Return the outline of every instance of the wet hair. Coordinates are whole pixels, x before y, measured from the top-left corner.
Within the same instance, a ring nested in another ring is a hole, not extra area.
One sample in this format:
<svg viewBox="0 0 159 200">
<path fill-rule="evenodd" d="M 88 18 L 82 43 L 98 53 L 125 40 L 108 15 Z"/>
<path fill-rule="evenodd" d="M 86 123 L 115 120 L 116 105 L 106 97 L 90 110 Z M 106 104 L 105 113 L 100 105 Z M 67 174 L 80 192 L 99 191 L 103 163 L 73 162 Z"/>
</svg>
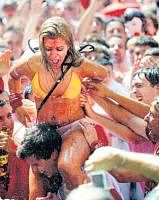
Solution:
<svg viewBox="0 0 159 200">
<path fill-rule="evenodd" d="M 79 52 L 75 50 L 74 44 L 73 41 L 73 36 L 72 34 L 70 25 L 62 18 L 60 17 L 50 17 L 52 18 L 48 18 L 41 26 L 39 37 L 39 42 L 41 53 L 42 53 L 43 61 L 47 69 L 48 69 L 51 67 L 48 61 L 47 56 L 45 52 L 44 45 L 44 38 L 46 38 L 55 39 L 59 37 L 63 38 L 68 46 L 68 51 L 66 56 L 61 67 L 63 73 L 63 66 L 66 65 L 70 64 L 75 67 L 79 66 L 81 64 L 82 60 L 82 58 Z"/>
<path fill-rule="evenodd" d="M 153 88 L 154 86 L 159 84 L 159 68 L 157 67 L 148 67 L 146 68 L 142 68 L 137 71 L 133 74 L 132 79 L 137 75 L 141 80 L 142 75 L 144 75 L 144 76 L 149 83 L 150 83 Z"/>
<path fill-rule="evenodd" d="M 24 138 L 20 146 L 18 147 L 17 152 L 17 156 L 21 159 L 25 159 L 33 155 L 34 156 L 38 159 L 44 159 L 46 160 L 51 158 L 51 155 L 56 149 L 59 154 L 60 151 L 62 142 L 62 138 L 53 125 L 45 123 L 40 123 L 42 124 L 38 124 L 33 127 L 29 128 L 26 129 L 26 134 L 25 132 Z"/>
<path fill-rule="evenodd" d="M 135 43 L 135 46 L 148 46 L 152 48 L 155 47 L 159 47 L 159 45 L 157 41 L 151 37 L 147 36 L 142 36 L 138 38 Z"/>
</svg>

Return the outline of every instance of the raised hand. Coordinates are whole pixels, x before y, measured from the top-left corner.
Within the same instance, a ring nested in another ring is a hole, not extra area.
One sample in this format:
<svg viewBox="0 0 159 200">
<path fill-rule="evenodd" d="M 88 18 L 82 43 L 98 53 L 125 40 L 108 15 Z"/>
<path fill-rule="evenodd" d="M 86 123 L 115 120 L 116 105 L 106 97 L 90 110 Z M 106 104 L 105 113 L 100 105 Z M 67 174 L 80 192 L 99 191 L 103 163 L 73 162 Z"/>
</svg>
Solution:
<svg viewBox="0 0 159 200">
<path fill-rule="evenodd" d="M 10 66 L 10 59 L 12 54 L 10 50 L 8 50 L 10 49 L 6 50 L 2 52 L 0 52 L 0 76 L 3 76 L 9 72 Z"/>
<path fill-rule="evenodd" d="M 93 96 L 107 97 L 108 96 L 109 98 L 109 89 L 104 85 L 103 84 L 92 81 L 84 81 L 83 83 L 86 89 L 87 93 L 89 93 L 90 96 L 94 95 Z"/>
<path fill-rule="evenodd" d="M 85 163 L 85 170 L 87 173 L 96 170 L 111 170 L 118 167 L 122 165 L 124 160 L 122 155 L 122 151 L 119 149 L 108 146 L 106 147 L 102 147 L 95 150 L 94 152 L 88 159 Z"/>
<path fill-rule="evenodd" d="M 27 122 L 31 122 L 30 116 L 29 115 L 27 111 L 21 106 L 19 107 L 17 107 L 15 111 L 17 119 L 24 125 L 27 127 Z"/>
</svg>

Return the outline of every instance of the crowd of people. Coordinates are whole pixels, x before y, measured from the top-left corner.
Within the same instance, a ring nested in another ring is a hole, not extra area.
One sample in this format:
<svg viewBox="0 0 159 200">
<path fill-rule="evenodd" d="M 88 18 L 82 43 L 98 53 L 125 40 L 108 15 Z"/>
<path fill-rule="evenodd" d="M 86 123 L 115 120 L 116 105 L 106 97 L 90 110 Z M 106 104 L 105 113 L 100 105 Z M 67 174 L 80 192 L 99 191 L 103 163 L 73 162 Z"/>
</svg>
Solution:
<svg viewBox="0 0 159 200">
<path fill-rule="evenodd" d="M 99 0 L 47 0 L 43 1 L 35 0 L 6 0 L 0 3 L 0 199 L 29 200 L 75 200 L 79 199 L 88 200 L 159 200 L 159 190 L 157 185 L 159 181 L 159 45 L 159 1 L 155 0 L 118 1 L 114 0 L 105 1 Z"/>
</svg>

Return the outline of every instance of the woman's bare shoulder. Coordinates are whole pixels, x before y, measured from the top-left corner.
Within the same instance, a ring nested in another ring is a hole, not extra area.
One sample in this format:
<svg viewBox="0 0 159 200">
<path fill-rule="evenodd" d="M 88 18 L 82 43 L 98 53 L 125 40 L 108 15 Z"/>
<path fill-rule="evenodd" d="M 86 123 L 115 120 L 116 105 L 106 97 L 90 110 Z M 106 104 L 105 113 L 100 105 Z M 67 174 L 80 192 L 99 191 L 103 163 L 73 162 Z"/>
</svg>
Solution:
<svg viewBox="0 0 159 200">
<path fill-rule="evenodd" d="M 28 59 L 28 63 L 27 63 L 30 68 L 34 71 L 39 71 L 43 69 L 44 67 L 42 58 L 41 53 L 37 52 L 39 53 L 36 53 Z"/>
</svg>

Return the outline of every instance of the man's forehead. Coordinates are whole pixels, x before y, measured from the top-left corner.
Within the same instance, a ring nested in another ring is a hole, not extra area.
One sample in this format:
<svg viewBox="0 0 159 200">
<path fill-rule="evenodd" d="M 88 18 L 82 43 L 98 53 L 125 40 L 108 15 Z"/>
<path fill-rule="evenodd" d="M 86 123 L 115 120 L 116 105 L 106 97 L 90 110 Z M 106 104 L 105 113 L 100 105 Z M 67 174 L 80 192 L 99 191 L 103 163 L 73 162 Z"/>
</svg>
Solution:
<svg viewBox="0 0 159 200">
<path fill-rule="evenodd" d="M 3 114 L 10 113 L 12 112 L 12 109 L 10 105 L 6 104 L 4 106 L 0 106 L 0 113 L 1 117 Z"/>
</svg>

